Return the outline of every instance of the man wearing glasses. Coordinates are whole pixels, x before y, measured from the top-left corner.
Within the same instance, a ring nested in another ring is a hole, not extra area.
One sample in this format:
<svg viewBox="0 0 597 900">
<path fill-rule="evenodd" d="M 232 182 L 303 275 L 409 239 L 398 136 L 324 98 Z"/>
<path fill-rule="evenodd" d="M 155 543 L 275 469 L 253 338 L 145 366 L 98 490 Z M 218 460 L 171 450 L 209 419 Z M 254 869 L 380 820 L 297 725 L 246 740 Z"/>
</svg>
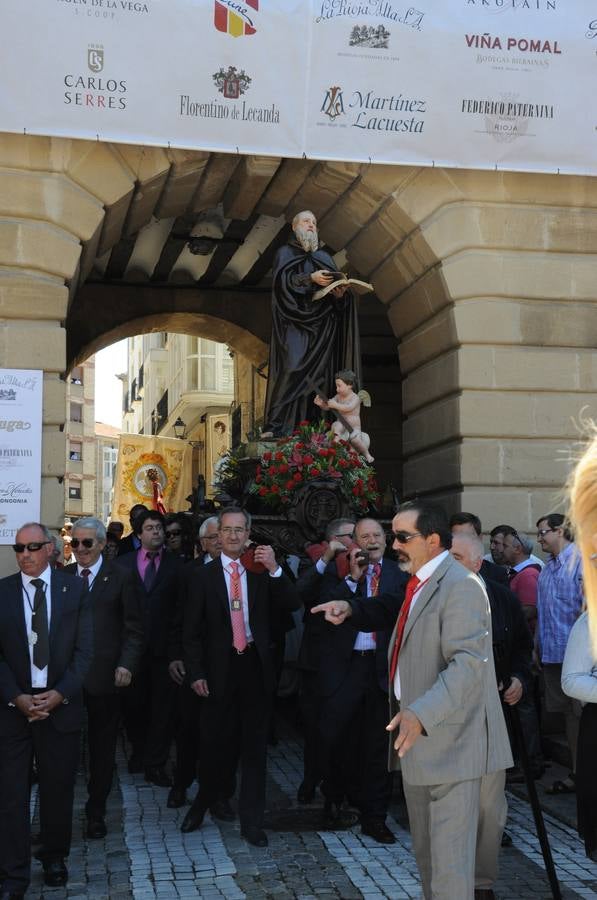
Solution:
<svg viewBox="0 0 597 900">
<path fill-rule="evenodd" d="M 251 844 L 262 847 L 269 843 L 263 825 L 265 802 L 266 754 L 269 723 L 276 681 L 271 636 L 276 609 L 292 611 L 300 607 L 300 600 L 293 584 L 283 573 L 270 546 L 258 545 L 254 552 L 254 563 L 263 569 L 260 573 L 245 567 L 241 559 L 249 538 L 251 517 L 242 509 L 226 509 L 219 513 L 218 523 L 222 549 L 218 560 L 196 570 L 191 587 L 191 598 L 184 609 L 183 640 L 186 668 L 192 690 L 205 700 L 202 716 L 199 792 L 181 827 L 184 833 L 200 828 L 207 809 L 222 796 L 222 772 L 227 777 L 240 739 L 241 778 L 239 800 L 241 835 Z"/>
<path fill-rule="evenodd" d="M 313 609 L 324 612 L 327 620 L 337 625 L 351 615 L 354 627 L 370 631 L 393 626 L 388 653 L 390 696 L 390 768 L 401 768 L 415 855 L 426 899 L 440 900 L 493 896 L 492 892 L 475 892 L 475 854 L 483 778 L 503 778 L 503 770 L 513 764 L 493 667 L 490 611 L 487 596 L 478 578 L 450 556 L 451 535 L 444 510 L 423 501 L 402 504 L 392 522 L 394 545 L 402 569 L 410 575 L 403 605 L 393 594 L 365 600 L 331 601 Z M 353 551 L 352 578 L 359 578 L 359 567 Z"/>
<path fill-rule="evenodd" d="M 132 574 L 117 564 L 104 559 L 103 552 L 106 545 L 106 528 L 100 520 L 89 516 L 75 521 L 72 533 L 72 546 L 76 563 L 65 568 L 66 573 L 79 576 L 90 595 L 93 620 L 94 644 L 93 662 L 84 682 L 84 697 L 88 719 L 87 733 L 89 756 L 88 800 L 86 806 L 87 838 L 102 839 L 107 833 L 105 822 L 106 803 L 112 784 L 117 739 L 121 713 L 121 688 L 128 688 L 143 652 L 144 636 L 138 600 L 133 584 Z"/>
<path fill-rule="evenodd" d="M 71 844 L 73 796 L 83 715 L 82 685 L 91 662 L 93 646 L 92 624 L 89 598 L 84 593 L 83 582 L 49 567 L 54 544 L 46 527 L 37 523 L 28 523 L 18 530 L 14 546 L 19 573 L 0 580 L 0 897 L 15 899 L 24 896 L 30 881 L 30 773 L 34 753 L 38 767 L 42 850 L 39 855 L 43 865 L 45 884 L 53 887 L 66 885 L 68 878 L 65 862 Z"/>
<path fill-rule="evenodd" d="M 563 714 L 565 721 L 566 735 L 572 762 L 572 770 L 566 778 L 554 782 L 549 792 L 556 794 L 575 793 L 576 756 L 580 713 L 580 703 L 562 692 L 561 681 L 562 664 L 570 632 L 582 609 L 583 598 L 581 558 L 563 515 L 554 513 L 540 518 L 537 522 L 537 539 L 542 548 L 550 557 L 539 577 L 537 599 L 538 624 L 536 641 L 545 684 L 545 706 L 548 711 Z"/>
<path fill-rule="evenodd" d="M 135 520 L 136 533 L 141 543 L 138 550 L 118 558 L 117 563 L 131 572 L 140 607 L 144 629 L 145 651 L 139 665 L 139 671 L 124 698 L 125 725 L 132 748 L 128 769 L 132 773 L 144 771 L 146 781 L 162 787 L 172 787 L 171 779 L 165 770 L 174 729 L 175 715 L 175 685 L 169 673 L 168 645 L 170 629 L 176 608 L 180 573 L 182 565 L 174 555 L 165 552 L 165 518 L 157 511 L 144 509 Z"/>
</svg>

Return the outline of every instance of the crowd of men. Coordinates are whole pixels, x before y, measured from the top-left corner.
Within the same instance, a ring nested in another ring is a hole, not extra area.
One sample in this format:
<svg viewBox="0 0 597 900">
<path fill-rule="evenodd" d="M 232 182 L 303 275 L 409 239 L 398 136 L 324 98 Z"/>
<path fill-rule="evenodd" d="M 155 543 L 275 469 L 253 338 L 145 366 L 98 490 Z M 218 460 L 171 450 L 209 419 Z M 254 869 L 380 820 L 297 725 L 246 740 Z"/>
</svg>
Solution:
<svg viewBox="0 0 597 900">
<path fill-rule="evenodd" d="M 561 690 L 561 671 L 568 635 L 583 606 L 580 561 L 563 516 L 550 513 L 537 521 L 537 540 L 548 562 L 532 555 L 533 540 L 508 524 L 490 530 L 490 558 L 485 558 L 481 522 L 473 513 L 456 513 L 449 522 L 441 508 L 419 501 L 398 508 L 389 541 L 380 522 L 370 518 L 331 521 L 321 544 L 310 547 L 298 573 L 269 546 L 251 544 L 251 515 L 230 507 L 201 523 L 193 542 L 185 514 L 165 516 L 143 506 L 132 507 L 127 538 L 121 523 L 79 518 L 65 536 L 75 561 L 61 565 L 55 540 L 43 524 L 25 523 L 16 535 L 14 550 L 19 572 L 0 582 L 0 900 L 23 897 L 29 883 L 31 860 L 29 796 L 33 776 L 39 783 L 40 843 L 36 851 L 48 886 L 65 885 L 72 829 L 73 793 L 84 721 L 88 748 L 87 840 L 106 836 L 106 802 L 112 786 L 117 741 L 122 725 L 127 737 L 129 771 L 164 789 L 168 807 L 183 807 L 195 779 L 199 786 L 180 828 L 185 833 L 199 829 L 207 812 L 224 822 L 239 818 L 242 837 L 255 846 L 268 845 L 264 824 L 267 747 L 276 688 L 283 664 L 285 635 L 302 618 L 299 709 L 304 738 L 304 776 L 296 799 L 305 804 L 323 794 L 322 829 L 354 827 L 383 845 L 396 840 L 386 822 L 395 772 L 399 768 L 425 898 L 492 898 L 506 818 L 505 781 L 524 778 L 510 711 L 516 709 L 535 778 L 544 768 L 539 725 L 539 684 L 543 685 L 546 711 L 563 713 L 572 761 L 571 775 L 550 787 L 554 793 L 574 792 L 579 709 Z"/>
</svg>

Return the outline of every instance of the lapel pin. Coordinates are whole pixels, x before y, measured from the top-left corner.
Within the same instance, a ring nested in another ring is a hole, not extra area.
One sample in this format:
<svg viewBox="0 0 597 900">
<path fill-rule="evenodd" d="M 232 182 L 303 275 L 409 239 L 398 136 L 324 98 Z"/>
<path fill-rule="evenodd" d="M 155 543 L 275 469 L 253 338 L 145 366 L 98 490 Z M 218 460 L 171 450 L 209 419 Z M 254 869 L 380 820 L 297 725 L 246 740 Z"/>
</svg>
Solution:
<svg viewBox="0 0 597 900">
<path fill-rule="evenodd" d="M 104 576 L 103 581 L 106 582 L 108 581 L 108 576 Z"/>
<path fill-rule="evenodd" d="M 67 586 L 63 586 L 63 587 L 62 591 L 65 592 L 67 591 Z"/>
</svg>

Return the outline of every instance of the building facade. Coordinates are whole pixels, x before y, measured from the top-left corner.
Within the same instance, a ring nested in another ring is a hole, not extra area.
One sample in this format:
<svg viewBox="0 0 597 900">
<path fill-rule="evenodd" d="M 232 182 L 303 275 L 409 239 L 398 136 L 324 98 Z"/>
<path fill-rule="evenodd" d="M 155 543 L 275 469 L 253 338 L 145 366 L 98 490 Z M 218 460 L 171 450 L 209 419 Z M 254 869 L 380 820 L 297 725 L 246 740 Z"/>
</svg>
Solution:
<svg viewBox="0 0 597 900">
<path fill-rule="evenodd" d="M 64 425 L 66 456 L 64 480 L 64 500 L 66 517 L 73 520 L 81 516 L 96 515 L 96 452 L 95 429 L 95 361 L 92 357 L 85 362 L 73 368 L 68 374 L 66 380 L 66 411 Z"/>
<path fill-rule="evenodd" d="M 105 423 L 95 422 L 96 475 L 96 486 L 95 515 L 107 525 L 111 516 L 114 479 L 118 456 L 120 429 Z"/>
</svg>

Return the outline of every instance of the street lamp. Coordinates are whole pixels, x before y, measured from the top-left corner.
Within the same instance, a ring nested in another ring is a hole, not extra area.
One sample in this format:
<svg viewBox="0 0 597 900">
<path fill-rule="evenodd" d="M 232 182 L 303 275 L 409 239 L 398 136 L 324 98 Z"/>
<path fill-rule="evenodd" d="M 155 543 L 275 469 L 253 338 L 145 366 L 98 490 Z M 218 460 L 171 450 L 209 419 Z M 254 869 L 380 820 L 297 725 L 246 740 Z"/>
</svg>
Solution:
<svg viewBox="0 0 597 900">
<path fill-rule="evenodd" d="M 200 440 L 188 440 L 186 437 L 186 424 L 179 415 L 172 427 L 176 438 L 187 442 L 192 448 L 203 449 L 204 447 L 204 441 Z"/>
</svg>

